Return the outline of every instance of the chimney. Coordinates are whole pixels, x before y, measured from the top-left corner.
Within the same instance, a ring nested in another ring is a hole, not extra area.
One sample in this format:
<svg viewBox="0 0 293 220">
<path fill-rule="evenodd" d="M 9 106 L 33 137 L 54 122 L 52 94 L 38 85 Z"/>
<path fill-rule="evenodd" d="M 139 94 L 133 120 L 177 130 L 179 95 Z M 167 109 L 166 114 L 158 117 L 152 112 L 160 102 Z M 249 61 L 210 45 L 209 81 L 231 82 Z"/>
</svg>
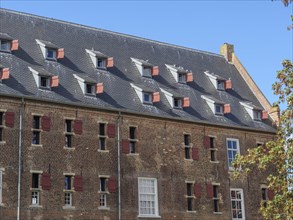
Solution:
<svg viewBox="0 0 293 220">
<path fill-rule="evenodd" d="M 220 54 L 224 56 L 228 62 L 232 62 L 232 55 L 234 52 L 234 45 L 226 43 L 225 43 L 221 46 L 220 50 Z"/>
<path fill-rule="evenodd" d="M 278 126 L 280 122 L 280 110 L 279 106 L 274 106 L 276 107 L 272 107 L 269 111 L 269 114 L 273 120 L 276 125 Z"/>
</svg>

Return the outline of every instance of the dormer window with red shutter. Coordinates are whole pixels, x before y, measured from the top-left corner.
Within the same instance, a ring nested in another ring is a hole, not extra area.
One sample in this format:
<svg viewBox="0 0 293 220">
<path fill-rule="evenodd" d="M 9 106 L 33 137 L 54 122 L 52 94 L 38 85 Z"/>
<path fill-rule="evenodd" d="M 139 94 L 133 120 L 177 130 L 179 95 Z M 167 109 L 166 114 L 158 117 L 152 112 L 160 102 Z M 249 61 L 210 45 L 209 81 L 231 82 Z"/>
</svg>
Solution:
<svg viewBox="0 0 293 220">
<path fill-rule="evenodd" d="M 56 61 L 59 59 L 63 59 L 64 57 L 64 48 L 61 48 L 54 44 L 54 43 L 47 41 L 36 39 L 37 45 L 38 43 L 40 47 L 43 55 L 45 59 L 49 60 Z"/>
<path fill-rule="evenodd" d="M 260 121 L 268 119 L 268 112 L 262 109 L 262 108 L 255 105 L 250 102 L 239 102 L 245 109 L 252 119 L 256 121 Z"/>
<path fill-rule="evenodd" d="M 187 70 L 180 66 L 165 64 L 168 69 L 169 70 L 176 81 L 176 82 L 184 84 L 193 81 L 193 73 L 191 71 Z"/>
<path fill-rule="evenodd" d="M 0 33 L 0 52 L 10 52 L 18 50 L 19 44 L 17 39 L 15 39 L 6 33 Z"/>
<path fill-rule="evenodd" d="M 225 104 L 225 103 L 221 101 L 216 99 L 216 98 L 210 96 L 202 95 L 202 99 L 204 99 L 212 111 L 215 115 L 222 115 L 231 113 L 231 108 L 230 104 Z"/>
<path fill-rule="evenodd" d="M 161 90 L 164 94 L 172 108 L 177 109 L 188 108 L 190 105 L 190 101 L 189 97 L 185 97 L 180 94 L 173 91 L 169 89 L 164 88 L 163 90 L 161 87 Z"/>
<path fill-rule="evenodd" d="M 89 77 L 84 75 L 74 74 L 74 76 L 77 80 L 82 91 L 84 95 L 88 96 L 92 96 L 94 97 L 98 94 L 100 94 L 104 92 L 104 88 L 103 83 L 98 83 L 98 81 Z"/>
<path fill-rule="evenodd" d="M 219 76 L 213 73 L 208 72 L 210 71 L 205 71 L 205 75 L 209 78 L 213 85 L 217 90 L 227 90 L 232 89 L 232 80 L 230 79 L 226 80 L 226 79 Z"/>
<path fill-rule="evenodd" d="M 105 69 L 110 68 L 114 66 L 114 61 L 113 57 L 110 57 L 106 55 L 99 51 L 92 50 L 86 49 L 86 51 L 89 55 L 95 68 L 101 69 Z"/>
<path fill-rule="evenodd" d="M 136 66 L 141 76 L 146 77 L 151 77 L 159 75 L 159 70 L 158 66 L 156 66 L 150 63 L 149 62 L 148 60 L 144 60 L 135 58 L 131 58 L 132 61 Z"/>
<path fill-rule="evenodd" d="M 37 87 L 41 89 L 51 89 L 59 86 L 59 77 L 51 73 L 40 67 L 35 66 L 33 67 L 28 67 L 29 69 L 33 74 Z"/>
<path fill-rule="evenodd" d="M 10 73 L 9 68 L 7 68 L 3 66 L 0 64 L 0 81 L 4 80 L 9 79 L 10 75 Z"/>
<path fill-rule="evenodd" d="M 143 104 L 147 104 L 151 105 L 155 103 L 160 102 L 160 93 L 153 90 L 148 87 L 141 85 L 130 83 L 130 84 L 134 89 L 140 100 Z"/>
</svg>

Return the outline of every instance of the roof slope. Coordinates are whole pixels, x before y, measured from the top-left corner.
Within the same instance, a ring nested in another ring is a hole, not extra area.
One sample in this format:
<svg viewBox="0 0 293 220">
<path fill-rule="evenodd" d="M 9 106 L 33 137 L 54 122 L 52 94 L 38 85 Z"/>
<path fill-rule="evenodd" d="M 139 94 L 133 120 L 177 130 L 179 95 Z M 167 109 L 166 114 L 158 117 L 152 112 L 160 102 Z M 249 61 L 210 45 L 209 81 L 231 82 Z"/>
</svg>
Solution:
<svg viewBox="0 0 293 220">
<path fill-rule="evenodd" d="M 0 8 L 0 32 L 6 33 L 15 39 L 19 39 L 19 50 L 12 54 L 0 52 L 0 64 L 10 69 L 10 78 L 0 83 L 0 94 L 20 96 L 27 96 L 48 101 L 94 106 L 98 108 L 108 108 L 146 114 L 154 116 L 169 117 L 197 122 L 210 123 L 226 126 L 249 128 L 271 132 L 275 131 L 270 121 L 260 122 L 252 120 L 239 101 L 248 101 L 257 106 L 261 106 L 258 101 L 234 66 L 228 63 L 223 56 L 145 39 L 60 21 L 7 10 Z M 143 85 L 155 91 L 160 91 L 160 87 L 167 88 L 177 94 L 190 98 L 190 107 L 183 110 L 172 109 L 163 93 L 161 91 L 161 101 L 152 105 L 145 105 L 141 103 L 130 83 Z M 59 86 L 50 91 L 37 89 L 32 73 L 27 66 L 40 66 L 50 73 L 59 76 L 60 82 Z M 96 97 L 84 96 L 78 83 L 73 74 L 83 75 L 104 83 L 104 92 Z M 48 41 L 65 49 L 65 57 L 57 62 L 45 60 L 36 39 Z M 84 49 L 92 49 L 115 58 L 115 66 L 108 71 L 95 69 L 88 54 Z M 164 64 L 177 64 L 193 72 L 194 81 L 185 85 L 176 82 L 172 75 Z M 215 116 L 201 95 L 211 96 L 226 103 L 230 103 L 232 112 L 224 116 Z M 159 67 L 160 75 L 153 78 L 142 77 L 137 69 L 136 65 L 131 61 L 131 57 L 145 60 Z M 233 90 L 220 91 L 215 89 L 208 77 L 204 74 L 206 70 L 226 79 L 232 78 Z"/>
</svg>

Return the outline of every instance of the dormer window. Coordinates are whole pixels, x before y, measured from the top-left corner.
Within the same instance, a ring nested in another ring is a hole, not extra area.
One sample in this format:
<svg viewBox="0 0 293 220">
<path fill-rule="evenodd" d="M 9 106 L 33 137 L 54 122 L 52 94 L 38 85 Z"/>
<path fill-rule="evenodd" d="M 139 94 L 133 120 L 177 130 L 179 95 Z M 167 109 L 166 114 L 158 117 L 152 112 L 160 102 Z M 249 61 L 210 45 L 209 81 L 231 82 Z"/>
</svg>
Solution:
<svg viewBox="0 0 293 220">
<path fill-rule="evenodd" d="M 19 46 L 18 42 L 19 41 L 12 38 L 12 37 L 5 33 L 0 33 L 0 51 L 6 52 L 10 52 L 13 51 L 18 50 L 18 46 Z"/>
<path fill-rule="evenodd" d="M 245 109 L 250 116 L 253 120 L 260 121 L 266 119 L 268 119 L 268 115 L 267 111 L 261 109 L 261 108 L 254 105 L 250 102 L 240 102 L 240 103 Z"/>
<path fill-rule="evenodd" d="M 194 81 L 193 80 L 193 73 L 188 70 L 186 70 L 182 67 L 174 65 L 165 64 L 166 66 L 172 74 L 176 82 L 185 84 L 185 83 Z"/>
<path fill-rule="evenodd" d="M 43 55 L 45 59 L 55 61 L 59 59 L 65 58 L 64 57 L 64 49 L 59 47 L 56 45 L 48 41 L 40 40 L 36 39 L 36 41 L 39 45 L 41 49 Z"/>
<path fill-rule="evenodd" d="M 28 67 L 29 69 L 33 74 L 33 76 L 35 80 L 37 87 L 41 89 L 50 89 L 56 87 L 58 87 L 59 83 L 59 79 L 58 77 L 42 68 L 38 67 Z"/>
<path fill-rule="evenodd" d="M 50 88 L 50 78 L 48 77 L 42 76 L 38 77 L 40 78 L 40 87 L 46 88 Z"/>
<path fill-rule="evenodd" d="M 217 90 L 225 90 L 232 89 L 232 81 L 230 80 L 231 79 L 227 80 L 213 73 L 208 72 L 210 71 L 205 71 L 206 76 L 209 78 L 213 85 Z"/>
<path fill-rule="evenodd" d="M 85 88 L 86 86 L 85 90 L 87 95 L 95 95 L 95 85 L 93 84 L 85 83 Z"/>
<path fill-rule="evenodd" d="M 182 108 L 182 99 L 180 98 L 174 98 L 174 108 Z"/>
<path fill-rule="evenodd" d="M 223 105 L 221 104 L 214 104 L 215 110 L 215 114 L 222 115 L 223 113 Z"/>
<path fill-rule="evenodd" d="M 46 51 L 46 59 L 49 59 L 56 60 L 56 50 L 55 49 L 47 48 Z"/>
<path fill-rule="evenodd" d="M 254 119 L 257 120 L 261 120 L 262 118 L 262 111 L 256 110 L 255 109 L 253 113 L 254 115 Z"/>
<path fill-rule="evenodd" d="M 161 90 L 164 94 L 165 96 L 172 108 L 176 109 L 180 109 L 189 107 L 190 106 L 190 102 L 189 97 L 184 97 L 181 95 L 169 89 L 166 88 L 162 89 L 161 87 Z"/>
<path fill-rule="evenodd" d="M 148 60 L 144 60 L 135 58 L 131 58 L 132 61 L 136 66 L 141 76 L 147 77 L 151 77 L 159 75 L 159 71 L 158 66 L 154 66 L 153 64 L 149 63 L 149 61 Z"/>
<path fill-rule="evenodd" d="M 222 115 L 226 114 L 231 113 L 231 108 L 230 104 L 225 104 L 225 103 L 210 96 L 201 95 L 202 99 L 204 99 L 212 111 L 215 115 Z"/>
<path fill-rule="evenodd" d="M 89 55 L 95 68 L 106 69 L 106 68 L 110 68 L 114 66 L 114 61 L 113 57 L 110 57 L 98 51 L 86 49 L 86 51 Z"/>
<path fill-rule="evenodd" d="M 4 40 L 0 40 L 1 48 L 0 47 L 1 51 L 10 51 L 10 41 Z"/>
<path fill-rule="evenodd" d="M 217 81 L 217 89 L 220 90 L 224 90 L 225 89 L 225 85 L 224 82 L 226 81 L 218 80 Z"/>
<path fill-rule="evenodd" d="M 152 103 L 152 97 L 151 94 L 153 93 L 143 92 L 143 103 L 150 104 Z"/>
<path fill-rule="evenodd" d="M 141 85 L 130 83 L 130 85 L 134 88 L 136 93 L 138 96 L 140 100 L 143 104 L 151 104 L 155 103 L 160 102 L 160 93 L 153 90 L 148 87 Z"/>
<path fill-rule="evenodd" d="M 95 80 L 89 77 L 84 75 L 74 74 L 74 76 L 77 80 L 80 87 L 84 95 L 91 96 L 95 96 L 96 94 L 100 94 L 104 92 L 104 88 L 103 83 L 98 83 L 97 80 Z"/>
</svg>

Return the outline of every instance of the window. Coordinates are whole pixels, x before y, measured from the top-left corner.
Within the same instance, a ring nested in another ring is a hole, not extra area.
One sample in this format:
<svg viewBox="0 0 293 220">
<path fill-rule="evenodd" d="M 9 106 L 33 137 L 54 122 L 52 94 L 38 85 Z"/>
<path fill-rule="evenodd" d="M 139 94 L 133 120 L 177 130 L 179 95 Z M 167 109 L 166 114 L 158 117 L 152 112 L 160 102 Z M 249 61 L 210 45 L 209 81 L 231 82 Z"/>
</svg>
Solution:
<svg viewBox="0 0 293 220">
<path fill-rule="evenodd" d="M 240 153 L 239 148 L 239 143 L 238 139 L 227 139 L 226 143 L 227 143 L 228 162 L 228 166 L 230 170 L 234 170 L 233 169 L 232 163 L 235 158 L 237 153 Z"/>
<path fill-rule="evenodd" d="M 106 143 L 105 128 L 105 124 L 103 123 L 99 123 L 99 149 L 102 150 L 106 150 Z"/>
<path fill-rule="evenodd" d="M 193 192 L 192 194 L 193 190 L 192 191 L 193 187 L 193 183 L 188 183 L 186 184 L 187 188 L 187 197 L 186 195 L 187 201 L 187 211 L 193 211 L 193 204 L 192 206 L 193 200 Z"/>
<path fill-rule="evenodd" d="M 2 180 L 3 172 L 4 171 L 0 170 L 0 204 L 2 204 L 2 184 L 3 186 Z"/>
<path fill-rule="evenodd" d="M 182 100 L 179 98 L 174 98 L 174 107 L 177 108 L 182 108 Z"/>
<path fill-rule="evenodd" d="M 72 130 L 72 120 L 67 120 L 69 119 L 65 120 L 65 147 L 71 148 L 72 146 L 72 139 L 73 135 Z"/>
<path fill-rule="evenodd" d="M 178 73 L 178 82 L 185 83 L 186 81 L 186 74 Z"/>
<path fill-rule="evenodd" d="M 106 66 L 106 59 L 98 58 L 97 59 L 97 67 L 101 68 L 105 68 Z"/>
<path fill-rule="evenodd" d="M 130 145 L 130 153 L 136 153 L 137 149 L 136 148 L 136 141 L 137 143 L 136 135 L 136 127 L 129 127 L 129 131 Z"/>
<path fill-rule="evenodd" d="M 10 49 L 10 45 L 11 45 L 10 41 L 6 40 L 0 40 L 0 50 L 3 51 L 8 51 L 9 53 Z"/>
<path fill-rule="evenodd" d="M 50 88 L 50 78 L 48 77 L 40 76 L 40 87 L 46 88 Z"/>
<path fill-rule="evenodd" d="M 185 151 L 185 159 L 191 159 L 191 155 L 190 150 L 191 152 L 190 139 L 190 135 L 188 134 L 184 134 L 184 141 L 185 149 L 184 147 Z"/>
<path fill-rule="evenodd" d="M 225 88 L 225 81 L 219 80 L 217 80 L 217 89 L 220 90 L 224 90 Z"/>
<path fill-rule="evenodd" d="M 139 216 L 144 217 L 158 217 L 158 203 L 157 180 L 154 178 L 138 178 L 138 190 L 139 196 L 138 194 L 139 202 Z"/>
<path fill-rule="evenodd" d="M 41 117 L 39 116 L 33 116 L 33 126 L 32 131 L 33 129 L 33 135 L 32 144 L 35 145 L 40 145 L 40 132 L 41 134 L 40 125 L 40 121 Z"/>
<path fill-rule="evenodd" d="M 143 67 L 143 74 L 141 75 L 149 77 L 151 76 L 151 67 Z"/>
<path fill-rule="evenodd" d="M 38 173 L 32 173 L 32 177 L 31 194 L 31 205 L 39 205 L 40 203 L 40 174 Z"/>
<path fill-rule="evenodd" d="M 210 161 L 217 161 L 216 156 L 215 140 L 215 138 L 213 137 L 209 137 L 210 141 Z"/>
<path fill-rule="evenodd" d="M 219 197 L 218 192 L 219 194 L 218 190 L 219 192 L 219 185 L 213 185 L 213 202 L 214 212 L 219 212 Z"/>
<path fill-rule="evenodd" d="M 244 204 L 243 191 L 242 189 L 230 189 L 231 202 L 232 212 L 232 219 L 235 220 L 244 220 L 245 218 Z"/>
<path fill-rule="evenodd" d="M 152 98 L 150 93 L 143 92 L 143 102 L 146 103 L 152 103 Z"/>
<path fill-rule="evenodd" d="M 72 194 L 73 180 L 72 182 L 73 177 L 70 175 L 65 175 L 65 191 L 64 189 L 65 195 L 64 194 L 65 202 L 65 206 L 72 206 Z"/>
<path fill-rule="evenodd" d="M 215 104 L 215 114 L 223 114 L 223 105 L 219 104 Z"/>
<path fill-rule="evenodd" d="M 95 88 L 93 84 L 89 84 L 87 83 L 85 84 L 86 90 L 86 94 L 89 95 L 95 95 Z"/>
<path fill-rule="evenodd" d="M 4 112 L 0 112 L 0 142 L 5 140 L 3 138 L 4 128 Z"/>
<path fill-rule="evenodd" d="M 262 186 L 261 189 L 262 199 L 262 203 L 265 208 L 267 207 L 268 195 L 268 190 L 266 186 Z"/>
<path fill-rule="evenodd" d="M 47 59 L 51 59 L 56 60 L 56 50 L 55 49 L 47 48 L 46 49 L 46 57 Z"/>
<path fill-rule="evenodd" d="M 107 190 L 107 178 L 105 177 L 100 177 L 100 192 L 99 190 L 100 196 L 100 207 L 107 207 L 107 195 L 108 191 Z"/>
<path fill-rule="evenodd" d="M 254 120 L 261 120 L 262 118 L 262 111 L 258 110 L 253 110 L 253 116 Z"/>
</svg>

